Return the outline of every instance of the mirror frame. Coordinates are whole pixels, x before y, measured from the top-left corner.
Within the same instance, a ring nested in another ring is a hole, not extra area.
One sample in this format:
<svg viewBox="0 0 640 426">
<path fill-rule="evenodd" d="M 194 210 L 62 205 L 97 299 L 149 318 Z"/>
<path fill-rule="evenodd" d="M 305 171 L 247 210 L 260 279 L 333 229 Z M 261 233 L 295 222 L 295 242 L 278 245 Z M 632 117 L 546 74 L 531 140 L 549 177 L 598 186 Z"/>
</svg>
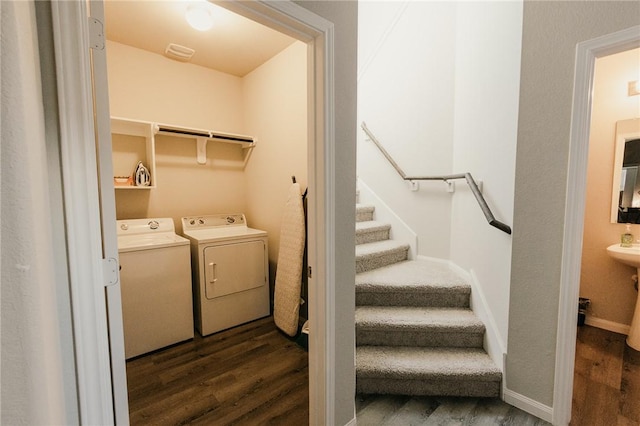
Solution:
<svg viewBox="0 0 640 426">
<path fill-rule="evenodd" d="M 618 213 L 620 190 L 619 192 L 625 145 L 627 141 L 640 138 L 640 118 L 624 120 L 616 122 L 615 150 L 615 154 L 613 168 L 613 182 L 611 194 L 611 223 L 618 224 Z"/>
</svg>

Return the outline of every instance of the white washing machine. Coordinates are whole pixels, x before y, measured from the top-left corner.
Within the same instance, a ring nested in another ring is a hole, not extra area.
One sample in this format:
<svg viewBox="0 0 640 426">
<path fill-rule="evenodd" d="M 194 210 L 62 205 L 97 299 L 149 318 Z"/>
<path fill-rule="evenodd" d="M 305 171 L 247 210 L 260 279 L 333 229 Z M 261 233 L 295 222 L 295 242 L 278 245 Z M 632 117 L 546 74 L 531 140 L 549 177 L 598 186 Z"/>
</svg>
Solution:
<svg viewBox="0 0 640 426">
<path fill-rule="evenodd" d="M 194 335 L 190 252 L 189 241 L 175 233 L 173 219 L 169 218 L 118 220 L 117 226 L 125 349 L 125 357 L 128 359 L 179 342 L 192 339 Z"/>
<path fill-rule="evenodd" d="M 217 214 L 182 218 L 183 235 L 190 240 L 192 261 L 195 324 L 197 329 L 203 336 L 270 315 L 268 260 L 268 243 L 266 231 L 248 228 L 244 214 Z"/>
</svg>

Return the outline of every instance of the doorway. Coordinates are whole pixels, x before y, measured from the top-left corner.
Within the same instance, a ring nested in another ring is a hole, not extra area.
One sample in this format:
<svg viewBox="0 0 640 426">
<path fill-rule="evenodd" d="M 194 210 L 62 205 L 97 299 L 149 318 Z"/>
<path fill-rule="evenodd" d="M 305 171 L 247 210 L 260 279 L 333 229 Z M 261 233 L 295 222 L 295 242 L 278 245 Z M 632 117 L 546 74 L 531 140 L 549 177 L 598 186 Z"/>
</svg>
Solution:
<svg viewBox="0 0 640 426">
<path fill-rule="evenodd" d="M 567 424 L 571 416 L 573 378 L 575 363 L 576 321 L 578 314 L 578 302 L 580 283 L 580 272 L 585 211 L 588 144 L 591 123 L 592 91 L 596 58 L 607 56 L 640 46 L 640 27 L 637 26 L 595 39 L 579 43 L 577 47 L 573 102 L 569 163 L 567 184 L 572 190 L 567 192 L 564 226 L 563 253 L 561 279 L 560 304 L 557 335 L 553 409 L 553 424 Z"/>
<path fill-rule="evenodd" d="M 181 217 L 186 216 L 245 213 L 247 226 L 267 232 L 269 242 L 268 256 L 272 282 L 278 256 L 278 241 L 282 211 L 292 175 L 306 188 L 308 139 L 307 117 L 309 77 L 307 70 L 308 46 L 303 42 L 206 1 L 122 2 L 105 1 L 105 26 L 112 156 L 114 176 L 125 176 L 141 160 L 151 172 L 151 186 L 115 186 L 116 220 L 171 217 L 178 235 L 183 233 Z M 116 124 L 139 121 L 155 123 L 154 128 L 174 127 L 185 129 L 181 135 L 157 134 L 132 140 L 131 132 L 117 128 Z M 203 128 L 203 133 L 244 135 L 254 141 L 249 147 L 216 139 L 206 139 L 204 148 L 196 138 L 186 136 L 196 132 Z M 189 12 L 199 12 L 201 17 L 210 17 L 213 25 L 208 31 L 194 28 L 188 20 Z M 198 332 L 205 334 L 201 322 L 203 296 L 194 285 L 194 310 Z M 137 324 L 131 321 L 132 311 L 123 309 L 124 337 L 128 346 Z M 130 417 L 132 422 L 143 408 L 135 388 L 129 388 Z M 227 306 L 229 299 L 248 300 L 249 294 L 226 297 L 217 307 L 238 311 L 249 310 L 249 305 Z M 129 306 L 126 290 L 132 283 L 125 281 L 124 268 L 121 272 L 123 306 Z M 127 363 L 127 373 L 131 373 L 135 361 Z"/>
<path fill-rule="evenodd" d="M 313 195 L 309 204 L 309 264 L 314 266 L 313 285 L 311 281 L 309 315 L 316 325 L 310 339 L 310 404 L 313 422 L 321 424 L 332 420 L 333 368 L 335 354 L 325 348 L 335 346 L 333 323 L 327 324 L 327 312 L 333 312 L 334 300 L 324 295 L 334 293 L 335 264 L 326 261 L 333 257 L 333 240 L 327 241 L 328 232 L 335 219 L 335 195 L 324 188 L 335 188 L 332 156 L 334 152 L 333 103 L 333 28 L 331 23 L 294 4 L 228 2 L 225 6 L 251 18 L 288 33 L 309 45 L 313 53 L 309 55 L 309 72 L 315 82 L 311 86 L 309 116 L 311 146 L 309 160 L 309 194 Z M 58 66 L 63 69 L 60 84 L 62 136 L 65 167 L 69 172 L 65 178 L 66 200 L 84 220 L 74 223 L 69 232 L 72 247 L 78 241 L 93 248 L 101 242 L 96 177 L 95 150 L 85 142 L 94 137 L 92 115 L 88 50 L 91 43 L 100 41 L 101 33 L 94 32 L 90 41 L 85 2 L 53 3 L 54 36 L 60 43 L 56 50 Z M 126 413 L 118 404 L 123 392 L 116 376 L 122 373 L 110 367 L 107 320 L 104 309 L 107 296 L 102 286 L 78 286 L 72 286 L 76 349 L 78 356 L 78 371 L 79 403 L 83 422 L 104 424 L 109 423 L 127 424 Z M 75 282 L 104 282 L 98 277 L 109 277 L 113 269 L 109 260 L 113 253 L 106 253 L 106 261 L 86 260 L 91 253 L 69 253 L 71 267 L 81 269 L 74 277 Z M 108 109 L 102 108 L 100 120 L 108 120 Z M 104 279 L 107 289 L 117 288 L 117 284 Z M 102 10 L 102 1 L 93 1 L 92 6 Z M 114 364 L 124 365 L 124 356 Z"/>
<path fill-rule="evenodd" d="M 590 299 L 590 306 L 586 311 L 586 324 L 627 335 L 637 295 L 630 277 L 636 273 L 635 268 L 626 267 L 613 260 L 604 249 L 620 240 L 620 235 L 625 232 L 625 224 L 630 223 L 634 234 L 638 234 L 640 228 L 636 223 L 640 202 L 638 198 L 633 199 L 636 172 L 638 161 L 634 159 L 629 148 L 625 154 L 626 141 L 640 136 L 639 118 L 640 110 L 640 96 L 629 95 L 628 82 L 637 80 L 640 75 L 640 49 L 630 49 L 622 52 L 597 58 L 595 62 L 590 132 L 582 258 L 580 292 L 581 297 Z M 635 165 L 635 169 L 628 166 L 627 186 L 621 178 L 625 166 Z M 616 188 L 623 187 L 622 195 Z M 628 147 L 634 146 L 629 142 Z"/>
</svg>

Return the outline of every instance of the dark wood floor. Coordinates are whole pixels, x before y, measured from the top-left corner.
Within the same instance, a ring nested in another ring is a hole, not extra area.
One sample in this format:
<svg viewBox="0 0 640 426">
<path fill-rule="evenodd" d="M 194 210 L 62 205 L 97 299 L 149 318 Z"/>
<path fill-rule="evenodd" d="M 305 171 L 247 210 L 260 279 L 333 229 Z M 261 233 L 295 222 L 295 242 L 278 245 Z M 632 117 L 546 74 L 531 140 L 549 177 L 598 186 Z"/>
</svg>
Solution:
<svg viewBox="0 0 640 426">
<path fill-rule="evenodd" d="M 307 352 L 278 330 L 270 317 L 206 337 L 196 336 L 193 340 L 127 362 L 127 368 L 131 425 L 175 425 L 186 424 L 221 425 L 256 425 L 260 424 L 283 425 L 308 425 L 308 385 Z"/>
<path fill-rule="evenodd" d="M 578 327 L 578 337 L 577 341 L 571 426 L 636 426 L 640 425 L 640 352 L 633 350 L 624 343 L 627 336 L 588 326 Z"/>
<path fill-rule="evenodd" d="M 197 335 L 193 340 L 129 361 L 127 367 L 131 425 L 171 425 L 190 424 L 223 425 L 308 425 L 308 383 L 307 352 L 278 330 L 270 317 L 203 338 Z M 571 426 L 640 426 L 640 353 L 629 348 L 624 342 L 625 336 L 584 325 L 578 331 L 572 417 Z M 356 403 L 358 425 L 445 425 L 454 424 L 477 425 L 526 425 L 537 426 L 549 424 L 497 399 L 384 396 L 357 395 Z"/>
</svg>

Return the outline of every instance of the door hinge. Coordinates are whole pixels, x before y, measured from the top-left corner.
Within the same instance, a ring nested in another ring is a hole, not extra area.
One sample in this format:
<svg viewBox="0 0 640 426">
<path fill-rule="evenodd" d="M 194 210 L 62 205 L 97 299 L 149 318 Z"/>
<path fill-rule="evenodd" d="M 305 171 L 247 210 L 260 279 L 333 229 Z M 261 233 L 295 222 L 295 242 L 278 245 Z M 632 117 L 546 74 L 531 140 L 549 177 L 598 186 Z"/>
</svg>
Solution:
<svg viewBox="0 0 640 426">
<path fill-rule="evenodd" d="M 105 43 L 104 30 L 103 23 L 99 20 L 92 17 L 88 17 L 89 29 L 89 38 L 90 48 L 98 50 L 103 50 L 105 47 Z"/>
<path fill-rule="evenodd" d="M 310 266 L 308 266 L 308 278 L 312 278 L 312 267 Z"/>
<path fill-rule="evenodd" d="M 104 279 L 103 282 L 105 287 L 108 287 L 117 284 L 119 279 L 119 274 L 118 261 L 114 258 L 109 258 L 107 259 L 102 259 L 103 271 L 103 275 Z"/>
</svg>

